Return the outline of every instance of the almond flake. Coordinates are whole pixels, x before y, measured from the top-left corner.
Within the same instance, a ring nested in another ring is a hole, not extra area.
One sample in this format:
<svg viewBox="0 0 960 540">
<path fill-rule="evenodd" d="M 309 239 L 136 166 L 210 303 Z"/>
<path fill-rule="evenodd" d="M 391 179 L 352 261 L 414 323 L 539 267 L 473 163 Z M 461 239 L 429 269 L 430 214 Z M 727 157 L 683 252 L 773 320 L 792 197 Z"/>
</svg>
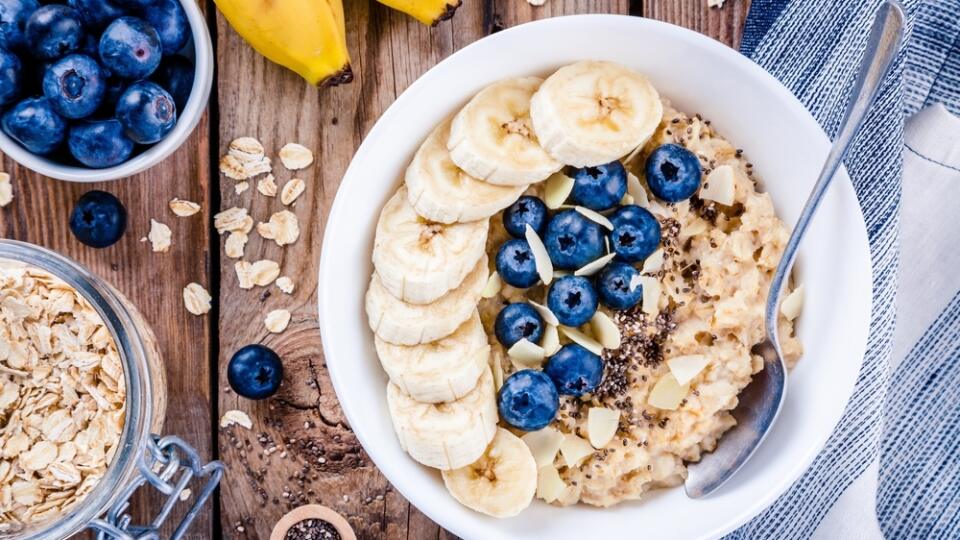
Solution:
<svg viewBox="0 0 960 540">
<path fill-rule="evenodd" d="M 238 195 L 243 193 L 249 189 L 249 182 L 245 181 L 236 183 L 234 186 L 235 192 Z"/>
<path fill-rule="evenodd" d="M 580 206 L 575 206 L 574 210 L 590 220 L 612 231 L 614 227 L 610 220 L 601 214 L 591 209 Z"/>
<path fill-rule="evenodd" d="M 248 242 L 249 236 L 245 233 L 241 231 L 232 231 L 228 235 L 224 245 L 225 253 L 229 258 L 239 259 L 243 256 L 246 243 Z"/>
<path fill-rule="evenodd" d="M 253 425 L 251 419 L 245 412 L 238 410 L 227 410 L 222 416 L 219 423 L 221 428 L 225 428 L 231 425 L 239 425 L 247 429 L 251 429 Z"/>
<path fill-rule="evenodd" d="M 545 306 L 530 300 L 528 300 L 528 304 L 532 306 L 534 309 L 548 325 L 558 326 L 560 324 L 559 321 L 555 315 L 549 308 Z"/>
<path fill-rule="evenodd" d="M 202 315 L 210 312 L 212 298 L 208 291 L 201 285 L 195 282 L 191 282 L 184 288 L 182 293 L 184 304 L 188 312 L 195 315 Z"/>
<path fill-rule="evenodd" d="M 729 165 L 720 165 L 711 171 L 707 176 L 699 192 L 699 196 L 701 199 L 714 201 L 722 205 L 729 206 L 733 204 L 735 200 L 735 171 L 733 167 Z"/>
<path fill-rule="evenodd" d="M 500 356 L 498 352 L 490 355 L 490 362 L 495 389 L 498 393 L 503 384 L 504 378 L 504 374 Z"/>
<path fill-rule="evenodd" d="M 696 219 L 680 230 L 680 238 L 688 238 L 706 232 L 708 229 L 708 225 L 706 221 L 697 217 Z"/>
<path fill-rule="evenodd" d="M 177 198 L 174 198 L 169 201 L 169 208 L 177 217 L 186 217 L 194 215 L 201 210 L 201 206 L 197 203 Z"/>
<path fill-rule="evenodd" d="M 574 434 L 565 434 L 559 450 L 562 457 L 567 467 L 572 468 L 579 467 L 583 460 L 593 454 L 595 450 L 589 442 L 582 438 Z"/>
<path fill-rule="evenodd" d="M 620 206 L 633 205 L 634 203 L 634 199 L 629 193 L 625 193 L 620 202 Z"/>
<path fill-rule="evenodd" d="M 555 458 L 564 439 L 564 435 L 554 428 L 548 426 L 540 430 L 529 432 L 522 436 L 521 439 L 529 448 L 533 456 L 538 468 L 553 464 Z"/>
<path fill-rule="evenodd" d="M 492 298 L 498 295 L 502 288 L 502 282 L 498 272 L 494 270 L 490 275 L 487 283 L 481 294 L 481 298 Z"/>
<path fill-rule="evenodd" d="M 284 166 L 290 170 L 298 170 L 306 168 L 312 163 L 314 158 L 312 153 L 308 148 L 296 143 L 288 143 L 282 147 L 279 152 L 279 156 Z"/>
<path fill-rule="evenodd" d="M 292 294 L 294 290 L 294 284 L 291 278 L 286 276 L 282 276 L 276 279 L 275 285 L 284 293 L 287 294 Z"/>
<path fill-rule="evenodd" d="M 557 326 L 551 325 L 547 325 L 544 332 L 544 335 L 541 341 L 541 346 L 544 350 L 546 356 L 551 356 L 559 352 L 561 346 Z"/>
<path fill-rule="evenodd" d="M 281 203 L 288 206 L 296 200 L 305 190 L 305 181 L 295 178 L 288 181 L 283 187 L 280 194 Z"/>
<path fill-rule="evenodd" d="M 244 208 L 234 207 L 220 212 L 214 215 L 214 226 L 219 234 L 232 231 L 243 230 L 247 224 L 248 210 Z"/>
<path fill-rule="evenodd" d="M 276 196 L 278 189 L 275 181 L 275 177 L 270 173 L 258 181 L 257 185 L 257 189 L 263 196 L 272 197 Z"/>
<path fill-rule="evenodd" d="M 549 177 L 546 181 L 544 191 L 544 201 L 546 206 L 551 209 L 557 209 L 566 202 L 574 186 L 574 180 L 561 172 L 558 172 Z"/>
<path fill-rule="evenodd" d="M 693 379 L 709 364 L 709 359 L 703 355 L 686 355 L 672 358 L 666 361 L 671 372 L 677 381 L 679 385 L 686 385 Z"/>
<path fill-rule="evenodd" d="M 272 215 L 267 223 L 259 223 L 257 226 L 257 231 L 263 238 L 274 240 L 277 245 L 281 247 L 295 242 L 298 238 L 300 233 L 298 222 L 296 215 L 289 211 L 283 210 Z"/>
<path fill-rule="evenodd" d="M 522 339 L 511 346 L 507 353 L 510 358 L 527 367 L 540 366 L 545 358 L 545 353 L 543 348 L 533 343 L 526 339 Z"/>
<path fill-rule="evenodd" d="M 640 278 L 642 289 L 642 311 L 649 315 L 657 315 L 659 312 L 659 302 L 661 294 L 661 283 L 656 277 L 642 276 Z"/>
<path fill-rule="evenodd" d="M 268 313 L 264 321 L 265 326 L 270 333 L 281 333 L 286 329 L 291 319 L 291 315 L 289 311 L 282 309 L 277 309 Z"/>
<path fill-rule="evenodd" d="M 166 225 L 153 219 L 150 220 L 151 226 L 147 237 L 151 244 L 153 252 L 166 252 L 170 249 L 172 234 L 170 228 Z"/>
<path fill-rule="evenodd" d="M 13 193 L 11 179 L 10 175 L 5 172 L 0 172 L 0 207 L 3 207 L 10 203 L 13 199 Z"/>
<path fill-rule="evenodd" d="M 250 268 L 251 277 L 254 283 L 259 286 L 269 286 L 279 275 L 280 271 L 278 262 L 264 259 L 253 263 Z"/>
<path fill-rule="evenodd" d="M 609 253 L 587 264 L 574 272 L 574 276 L 590 276 L 598 272 L 602 269 L 612 260 L 616 257 L 616 253 Z"/>
<path fill-rule="evenodd" d="M 534 256 L 535 266 L 542 282 L 547 286 L 551 283 L 553 276 L 553 265 L 545 246 L 535 230 L 528 224 L 526 224 L 525 237 L 528 243 Z"/>
<path fill-rule="evenodd" d="M 620 411 L 603 407 L 593 407 L 588 411 L 587 432 L 590 444 L 597 449 L 601 449 L 609 443 L 613 438 L 619 426 Z"/>
<path fill-rule="evenodd" d="M 614 350 L 619 348 L 621 344 L 621 333 L 619 328 L 607 314 L 598 310 L 594 315 L 590 322 L 591 329 L 594 335 L 602 346 L 606 349 Z"/>
<path fill-rule="evenodd" d="M 793 321 L 800 315 L 804 302 L 804 286 L 801 285 L 796 288 L 782 301 L 781 308 L 781 312 L 788 320 Z"/>
<path fill-rule="evenodd" d="M 672 373 L 668 373 L 659 380 L 651 391 L 648 397 L 648 404 L 654 407 L 665 410 L 676 410 L 689 392 L 689 387 L 685 385 L 681 385 Z"/>
<path fill-rule="evenodd" d="M 646 191 L 638 177 L 632 173 L 627 173 L 627 192 L 633 199 L 633 204 L 645 208 L 649 208 L 649 198 Z"/>
<path fill-rule="evenodd" d="M 658 248 L 649 256 L 644 261 L 641 271 L 642 274 L 656 274 L 663 268 L 664 258 L 664 251 L 662 248 Z"/>
<path fill-rule="evenodd" d="M 597 355 L 602 355 L 603 350 L 603 346 L 598 342 L 577 329 L 565 326 L 560 326 L 559 329 L 568 339 L 582 346 L 591 352 Z"/>
<path fill-rule="evenodd" d="M 536 496 L 549 504 L 559 498 L 567 487 L 565 483 L 561 478 L 556 468 L 552 464 L 538 469 Z"/>
<path fill-rule="evenodd" d="M 241 289 L 249 289 L 254 286 L 254 282 L 251 269 L 252 269 L 252 264 L 246 261 L 240 260 L 235 263 L 235 270 L 238 280 L 238 284 Z"/>
</svg>

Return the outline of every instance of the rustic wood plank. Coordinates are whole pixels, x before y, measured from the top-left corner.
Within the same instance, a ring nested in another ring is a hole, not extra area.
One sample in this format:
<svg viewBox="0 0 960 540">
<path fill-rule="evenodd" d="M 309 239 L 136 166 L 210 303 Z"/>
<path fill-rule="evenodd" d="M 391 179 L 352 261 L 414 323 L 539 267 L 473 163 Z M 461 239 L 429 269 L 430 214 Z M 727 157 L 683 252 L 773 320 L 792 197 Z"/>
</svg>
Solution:
<svg viewBox="0 0 960 540">
<path fill-rule="evenodd" d="M 630 12 L 630 0 L 548 0 L 541 6 L 534 6 L 525 1 L 519 0 L 494 0 L 494 20 L 500 22 L 505 27 L 509 27 L 535 20 L 558 16 L 585 13 L 603 13 L 626 14 Z"/>
<path fill-rule="evenodd" d="M 642 0 L 643 16 L 672 23 L 705 34 L 734 48 L 738 48 L 745 19 L 749 10 L 750 0 L 727 0 L 722 7 L 712 8 L 708 7 L 706 0 Z"/>
</svg>

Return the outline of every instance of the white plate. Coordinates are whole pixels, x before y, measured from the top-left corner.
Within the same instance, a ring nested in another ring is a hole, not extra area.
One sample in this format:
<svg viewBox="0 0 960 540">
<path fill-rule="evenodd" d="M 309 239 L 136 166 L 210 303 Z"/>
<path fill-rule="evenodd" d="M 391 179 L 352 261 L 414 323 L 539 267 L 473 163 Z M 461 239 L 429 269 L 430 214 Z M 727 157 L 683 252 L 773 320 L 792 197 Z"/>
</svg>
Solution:
<svg viewBox="0 0 960 540">
<path fill-rule="evenodd" d="M 808 467 L 839 419 L 855 383 L 865 350 L 871 302 L 871 269 L 864 221 L 854 192 L 844 170 L 824 202 L 802 248 L 799 274 L 806 287 L 806 305 L 798 327 L 806 352 L 791 376 L 788 395 L 778 423 L 756 455 L 718 494 L 699 501 L 688 500 L 681 489 L 660 490 L 639 501 L 603 510 L 584 506 L 557 508 L 537 502 L 517 517 L 504 520 L 488 518 L 459 505 L 446 491 L 438 473 L 416 463 L 401 450 L 391 426 L 385 399 L 386 377 L 378 364 L 362 301 L 372 271 L 371 254 L 374 228 L 381 207 L 398 185 L 401 174 L 418 146 L 438 122 L 454 111 L 485 85 L 506 77 L 549 73 L 561 65 L 583 59 L 603 59 L 622 63 L 648 74 L 659 91 L 687 113 L 700 112 L 734 144 L 745 149 L 786 223 L 794 223 L 827 153 L 829 141 L 808 112 L 778 81 L 732 49 L 694 32 L 655 21 L 626 16 L 584 15 L 544 20 L 512 28 L 479 41 L 450 56 L 411 85 L 384 114 L 363 142 L 341 183 L 326 226 L 319 276 L 319 311 L 325 355 L 336 391 L 348 420 L 368 454 L 398 490 L 429 517 L 461 537 L 509 539 L 524 537 L 579 540 L 589 530 L 593 537 L 694 539 L 719 537 L 762 511 Z"/>
</svg>

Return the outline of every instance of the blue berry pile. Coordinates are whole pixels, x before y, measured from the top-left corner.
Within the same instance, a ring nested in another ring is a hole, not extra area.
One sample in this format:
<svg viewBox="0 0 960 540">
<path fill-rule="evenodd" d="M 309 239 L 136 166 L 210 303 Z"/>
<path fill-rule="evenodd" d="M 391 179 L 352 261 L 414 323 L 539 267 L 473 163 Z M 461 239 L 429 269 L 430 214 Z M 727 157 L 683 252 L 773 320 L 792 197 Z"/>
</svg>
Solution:
<svg viewBox="0 0 960 540">
<path fill-rule="evenodd" d="M 51 3 L 42 5 L 36 0 L 0 0 L 0 129 L 27 150 L 69 165 L 103 168 L 119 165 L 141 150 L 167 136 L 177 122 L 178 109 L 185 105 L 193 83 L 194 65 L 187 57 L 180 55 L 191 35 L 186 15 L 179 0 L 69 0 L 64 4 Z"/>
</svg>

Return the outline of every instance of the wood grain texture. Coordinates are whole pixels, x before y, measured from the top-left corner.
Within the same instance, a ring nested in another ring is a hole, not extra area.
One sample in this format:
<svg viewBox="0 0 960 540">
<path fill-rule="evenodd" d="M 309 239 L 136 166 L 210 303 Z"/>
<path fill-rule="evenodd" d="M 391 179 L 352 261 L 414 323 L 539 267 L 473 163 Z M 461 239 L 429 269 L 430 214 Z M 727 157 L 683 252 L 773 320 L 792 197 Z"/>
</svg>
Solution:
<svg viewBox="0 0 960 540">
<path fill-rule="evenodd" d="M 745 19 L 749 10 L 750 0 L 726 0 L 722 7 L 710 8 L 706 5 L 706 0 L 642 0 L 644 16 L 678 25 L 702 33 L 734 48 L 738 48 Z"/>
</svg>

